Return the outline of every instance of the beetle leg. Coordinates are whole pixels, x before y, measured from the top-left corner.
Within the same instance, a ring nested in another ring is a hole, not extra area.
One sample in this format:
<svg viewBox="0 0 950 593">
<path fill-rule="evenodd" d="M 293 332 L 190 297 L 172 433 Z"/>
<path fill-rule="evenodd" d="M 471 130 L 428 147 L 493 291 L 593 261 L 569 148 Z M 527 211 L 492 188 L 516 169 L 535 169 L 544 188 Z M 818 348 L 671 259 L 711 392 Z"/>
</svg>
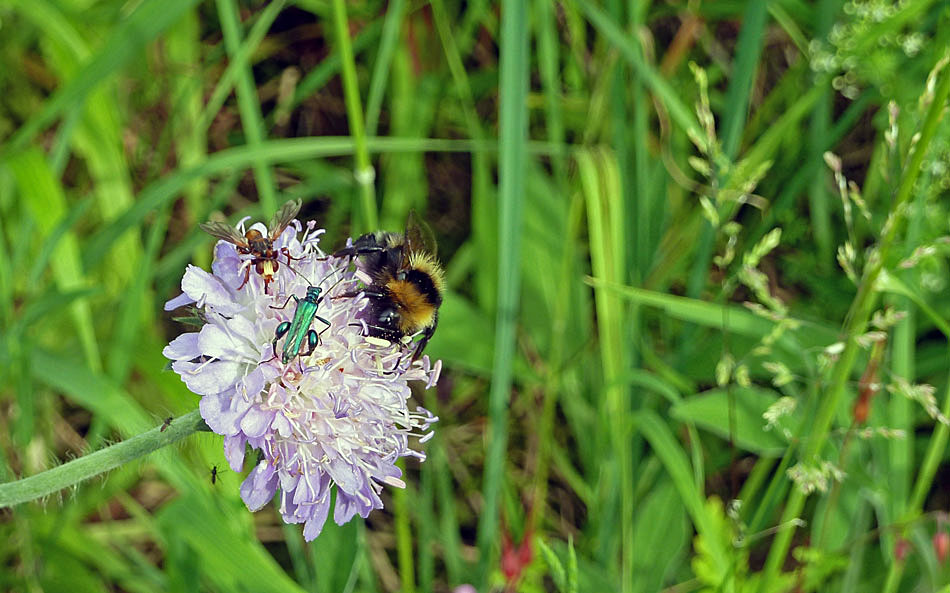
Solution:
<svg viewBox="0 0 950 593">
<path fill-rule="evenodd" d="M 299 303 L 299 299 L 294 295 L 290 295 L 282 306 L 278 307 L 272 306 L 271 304 L 270 308 L 277 309 L 282 309 L 286 308 L 287 305 L 291 299 L 294 299 L 296 303 Z"/>
</svg>

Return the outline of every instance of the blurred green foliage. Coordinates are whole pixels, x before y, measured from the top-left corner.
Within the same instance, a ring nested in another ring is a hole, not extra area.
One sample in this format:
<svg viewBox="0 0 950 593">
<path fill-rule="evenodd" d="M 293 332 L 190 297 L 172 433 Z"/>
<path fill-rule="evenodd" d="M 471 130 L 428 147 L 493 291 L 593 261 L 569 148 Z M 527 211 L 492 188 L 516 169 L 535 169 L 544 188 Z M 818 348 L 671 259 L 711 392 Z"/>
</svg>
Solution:
<svg viewBox="0 0 950 593">
<path fill-rule="evenodd" d="M 0 416 L 0 482 L 31 475 L 195 409 L 198 400 L 166 366 L 161 347 L 182 330 L 160 306 L 175 295 L 186 263 L 209 266 L 212 240 L 196 224 L 211 217 L 266 219 L 286 199 L 304 198 L 301 218 L 316 220 L 331 247 L 375 224 L 398 231 L 412 207 L 425 216 L 437 234 L 450 288 L 428 354 L 446 363 L 440 385 L 421 402 L 441 417 L 425 464 L 408 463 L 408 490 L 366 521 L 328 528 L 310 545 L 270 507 L 251 515 L 238 497 L 242 476 L 223 470 L 211 485 L 210 466 L 224 467 L 220 437 L 205 433 L 52 498 L 0 511 L 0 591 L 447 591 L 469 582 L 482 591 L 934 591 L 950 586 L 947 554 L 934 544 L 947 526 L 948 293 L 950 130 L 943 120 L 950 18 L 947 0 L 504 1 L 381 1 L 0 0 Z"/>
</svg>

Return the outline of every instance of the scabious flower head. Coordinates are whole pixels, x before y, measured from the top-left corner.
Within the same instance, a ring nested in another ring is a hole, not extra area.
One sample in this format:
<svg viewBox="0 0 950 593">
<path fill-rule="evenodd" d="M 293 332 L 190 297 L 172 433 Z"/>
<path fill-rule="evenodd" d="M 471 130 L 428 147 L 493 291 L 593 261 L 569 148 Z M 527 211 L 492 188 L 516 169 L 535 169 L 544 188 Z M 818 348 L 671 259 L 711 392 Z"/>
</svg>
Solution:
<svg viewBox="0 0 950 593">
<path fill-rule="evenodd" d="M 279 268 L 266 292 L 262 277 L 251 270 L 249 282 L 239 290 L 253 254 L 242 254 L 228 241 L 217 242 L 211 274 L 190 264 L 181 282 L 183 294 L 165 303 L 166 311 L 191 303 L 205 322 L 199 331 L 180 335 L 162 351 L 190 390 L 201 396 L 200 411 L 209 428 L 224 437 L 224 453 L 233 471 L 242 471 L 247 446 L 257 450 L 257 463 L 241 486 L 241 496 L 250 510 L 259 510 L 279 491 L 279 510 L 286 523 L 304 523 L 304 536 L 309 542 L 318 536 L 330 511 L 332 490 L 336 490 L 334 520 L 341 525 L 357 514 L 364 518 L 383 505 L 379 495 L 383 484 L 404 488 L 396 462 L 400 457 L 414 456 L 424 461 L 424 454 L 409 447 L 409 436 L 427 440 L 437 419 L 421 406 L 409 410 L 410 381 L 423 381 L 430 388 L 438 379 L 442 361 L 432 364 L 426 355 L 415 361 L 406 346 L 364 337 L 365 324 L 359 321 L 368 305 L 349 259 L 328 257 L 318 248 L 322 230 L 314 231 L 312 222 L 298 240 L 302 227 L 296 220 L 274 242 L 275 250 L 287 249 L 292 261 L 281 255 Z M 306 338 L 299 354 L 284 364 L 280 358 L 286 336 L 275 342 L 275 331 L 281 322 L 293 320 L 297 305 L 293 297 L 303 299 L 312 283 L 324 289 L 316 314 L 330 325 L 315 318 L 309 327 L 320 333 L 319 343 L 310 353 Z"/>
</svg>

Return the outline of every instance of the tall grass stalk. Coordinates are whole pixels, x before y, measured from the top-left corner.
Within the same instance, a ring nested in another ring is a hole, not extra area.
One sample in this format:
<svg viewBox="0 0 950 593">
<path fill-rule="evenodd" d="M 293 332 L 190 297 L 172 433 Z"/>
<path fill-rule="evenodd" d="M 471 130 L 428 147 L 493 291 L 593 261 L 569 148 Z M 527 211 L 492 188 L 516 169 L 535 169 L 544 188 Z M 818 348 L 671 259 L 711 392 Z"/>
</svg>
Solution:
<svg viewBox="0 0 950 593">
<path fill-rule="evenodd" d="M 513 360 L 515 355 L 515 323 L 520 301 L 522 216 L 527 159 L 528 115 L 526 102 L 528 87 L 528 24 L 526 3 L 519 0 L 503 0 L 501 7 L 499 147 L 499 207 L 498 230 L 499 241 L 498 288 L 492 380 L 489 398 L 489 428 L 482 493 L 483 505 L 478 524 L 478 536 L 480 589 L 487 590 L 500 540 L 498 509 L 506 474 L 508 422 L 508 404 L 511 394 Z"/>
<path fill-rule="evenodd" d="M 896 192 L 886 227 L 876 252 L 867 264 L 842 332 L 846 345 L 834 368 L 828 388 L 800 457 L 808 464 L 816 460 L 827 440 L 835 412 L 839 407 L 860 350 L 857 337 L 864 332 L 875 305 L 878 293 L 875 285 L 892 248 L 903 214 L 903 210 L 910 198 L 922 164 L 943 114 L 950 91 L 950 74 L 945 67 L 939 74 L 939 82 L 933 94 L 920 134 Z M 763 576 L 758 590 L 763 593 L 769 592 L 789 549 L 794 529 L 786 526 L 777 534 L 763 569 Z M 806 497 L 801 489 L 793 487 L 785 506 L 780 525 L 786 525 L 800 516 Z"/>
<path fill-rule="evenodd" d="M 355 167 L 354 174 L 359 190 L 362 231 L 369 232 L 378 228 L 378 211 L 375 192 L 375 171 L 370 160 L 364 123 L 364 116 L 360 96 L 355 63 L 350 36 L 345 0 L 332 0 L 335 35 L 341 58 L 343 85 L 348 121 L 355 148 Z"/>
<path fill-rule="evenodd" d="M 946 450 L 947 443 L 950 436 L 950 427 L 943 423 L 938 423 L 931 437 L 913 488 L 908 504 L 901 521 L 906 526 L 920 517 L 927 493 L 931 490 L 935 475 Z M 882 592 L 889 593 L 896 591 L 906 565 L 904 561 L 894 561 L 889 564 L 887 577 Z M 950 416 L 950 374 L 948 374 L 946 392 L 941 410 L 944 417 Z M 950 356 L 950 347 L 947 354 Z"/>
<path fill-rule="evenodd" d="M 613 474 L 605 482 L 610 491 L 619 483 L 620 493 L 620 519 L 619 540 L 621 559 L 621 587 L 625 593 L 632 590 L 634 552 L 632 548 L 634 501 L 630 446 L 631 427 L 629 423 L 630 414 L 629 391 L 621 380 L 629 355 L 625 345 L 626 313 L 621 300 L 616 293 L 603 287 L 595 289 L 595 296 L 603 373 L 603 405 L 601 412 L 609 432 L 613 461 L 610 468 Z M 625 219 L 617 166 L 612 154 L 593 154 L 579 153 L 577 159 L 587 206 L 587 218 L 590 237 L 592 270 L 596 280 L 620 285 L 625 279 L 626 269 L 625 263 L 622 226 Z M 600 520 L 608 521 L 603 515 Z"/>
<path fill-rule="evenodd" d="M 242 125 L 248 145 L 253 148 L 260 146 L 264 138 L 264 124 L 256 85 L 250 68 L 246 65 L 237 71 L 235 85 Z M 217 0 L 218 12 L 227 52 L 233 58 L 242 53 L 242 46 L 246 43 L 242 38 L 240 21 L 236 0 Z M 253 165 L 254 176 L 263 210 L 269 215 L 277 210 L 276 183 L 273 172 L 267 164 L 258 159 Z M 283 4 L 283 0 L 277 0 L 274 4 Z"/>
</svg>

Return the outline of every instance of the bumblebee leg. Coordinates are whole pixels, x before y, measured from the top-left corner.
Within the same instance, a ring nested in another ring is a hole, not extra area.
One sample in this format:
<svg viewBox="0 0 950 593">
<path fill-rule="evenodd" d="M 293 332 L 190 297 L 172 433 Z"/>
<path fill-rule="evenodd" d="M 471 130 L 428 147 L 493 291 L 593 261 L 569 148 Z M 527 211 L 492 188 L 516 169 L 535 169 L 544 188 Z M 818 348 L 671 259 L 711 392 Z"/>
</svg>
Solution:
<svg viewBox="0 0 950 593">
<path fill-rule="evenodd" d="M 413 355 L 413 361 L 417 360 L 421 356 L 423 351 L 429 340 L 430 340 L 434 333 L 438 323 L 438 315 L 437 311 L 431 325 L 424 330 L 422 339 L 418 342 Z"/>
<path fill-rule="evenodd" d="M 390 327 L 371 324 L 355 323 L 350 323 L 349 326 L 362 328 L 364 327 L 377 331 L 379 335 L 369 334 L 363 334 L 382 339 L 395 343 L 399 341 L 399 334 L 394 334 L 394 330 Z"/>
<path fill-rule="evenodd" d="M 350 292 L 330 297 L 331 299 L 350 298 L 356 297 L 361 293 L 369 297 L 376 297 L 380 298 L 388 296 L 388 293 L 384 291 L 368 288 L 354 292 Z"/>
<path fill-rule="evenodd" d="M 369 246 L 357 247 L 355 246 L 341 249 L 331 254 L 335 257 L 356 257 L 373 253 L 385 252 L 386 248 L 382 246 Z"/>
</svg>

